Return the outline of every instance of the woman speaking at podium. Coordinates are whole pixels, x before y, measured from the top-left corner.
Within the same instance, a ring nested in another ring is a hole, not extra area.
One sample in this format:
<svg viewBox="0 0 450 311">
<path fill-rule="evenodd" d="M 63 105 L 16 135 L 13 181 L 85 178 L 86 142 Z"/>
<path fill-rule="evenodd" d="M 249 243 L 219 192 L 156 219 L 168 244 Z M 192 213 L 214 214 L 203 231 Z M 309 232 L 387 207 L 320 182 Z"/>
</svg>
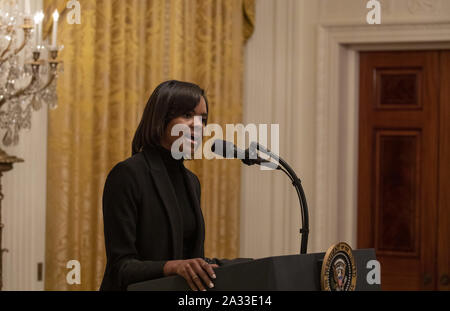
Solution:
<svg viewBox="0 0 450 311">
<path fill-rule="evenodd" d="M 130 284 L 172 275 L 180 275 L 185 279 L 192 290 L 205 290 L 213 287 L 214 271 L 219 261 L 204 258 L 204 240 L 205 236 L 204 221 L 200 205 L 200 183 L 198 178 L 184 166 L 183 159 L 177 160 L 172 157 L 171 146 L 178 138 L 171 135 L 172 128 L 178 124 L 189 126 L 191 134 L 187 139 L 191 146 L 190 150 L 192 154 L 198 145 L 201 137 L 195 137 L 194 133 L 202 133 L 208 117 L 208 102 L 204 91 L 195 84 L 177 81 L 168 81 L 161 84 L 155 89 L 146 106 L 132 143 L 132 157 L 116 165 L 109 174 L 105 184 L 103 196 L 103 212 L 105 241 L 107 260 L 106 268 L 100 290 L 126 290 Z M 194 117 L 202 117 L 202 128 L 194 132 Z"/>
</svg>

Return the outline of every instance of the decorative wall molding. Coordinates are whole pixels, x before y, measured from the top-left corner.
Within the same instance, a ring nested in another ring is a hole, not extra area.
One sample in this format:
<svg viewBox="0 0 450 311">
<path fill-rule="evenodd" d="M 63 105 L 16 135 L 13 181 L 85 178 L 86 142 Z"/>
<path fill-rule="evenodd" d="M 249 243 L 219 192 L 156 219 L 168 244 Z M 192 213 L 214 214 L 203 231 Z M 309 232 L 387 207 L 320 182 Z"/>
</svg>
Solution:
<svg viewBox="0 0 450 311">
<path fill-rule="evenodd" d="M 358 49 L 365 45 L 384 44 L 405 44 L 405 49 L 412 48 L 411 44 L 440 43 L 446 47 L 450 41 L 450 23 L 438 24 L 414 24 L 369 26 L 370 25 L 350 26 L 334 25 L 320 26 L 318 46 L 319 56 L 317 63 L 318 72 L 317 81 L 317 115 L 316 188 L 315 193 L 324 195 L 317 195 L 315 207 L 318 213 L 315 220 L 315 225 L 327 229 L 318 233 L 317 242 L 318 247 L 325 247 L 339 240 L 348 241 L 352 247 L 356 247 L 357 172 L 358 154 L 358 64 Z"/>
<path fill-rule="evenodd" d="M 441 6 L 442 2 L 441 0 L 408 0 L 408 4 L 407 2 L 409 12 L 413 15 L 420 14 L 436 14 Z"/>
<path fill-rule="evenodd" d="M 449 21 L 450 16 L 450 1 L 434 0 L 379 0 L 381 4 L 381 25 L 394 24 L 418 24 L 445 23 Z M 321 25 L 337 26 L 338 25 L 367 25 L 366 18 L 368 11 L 366 7 L 367 1 L 357 0 L 320 0 L 321 7 L 320 22 Z"/>
</svg>

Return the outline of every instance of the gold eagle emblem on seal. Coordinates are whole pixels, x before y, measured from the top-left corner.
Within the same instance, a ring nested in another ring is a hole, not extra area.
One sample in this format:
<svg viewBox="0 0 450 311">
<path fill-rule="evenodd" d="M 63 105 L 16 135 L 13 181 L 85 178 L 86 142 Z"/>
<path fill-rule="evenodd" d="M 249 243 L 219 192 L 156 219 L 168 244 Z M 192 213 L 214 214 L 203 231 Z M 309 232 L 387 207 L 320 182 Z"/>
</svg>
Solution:
<svg viewBox="0 0 450 311">
<path fill-rule="evenodd" d="M 351 247 L 346 242 L 340 242 L 330 247 L 326 253 L 322 264 L 321 273 L 321 287 L 322 291 L 355 291 L 356 287 L 357 273 L 355 262 Z"/>
</svg>

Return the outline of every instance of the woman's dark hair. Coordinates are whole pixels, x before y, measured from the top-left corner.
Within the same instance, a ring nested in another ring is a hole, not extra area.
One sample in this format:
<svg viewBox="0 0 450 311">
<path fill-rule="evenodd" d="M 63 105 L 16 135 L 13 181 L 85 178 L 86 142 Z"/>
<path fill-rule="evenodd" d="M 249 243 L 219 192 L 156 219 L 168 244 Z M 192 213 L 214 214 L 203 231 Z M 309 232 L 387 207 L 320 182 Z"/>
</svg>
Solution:
<svg viewBox="0 0 450 311">
<path fill-rule="evenodd" d="M 197 85 L 192 83 L 171 80 L 162 83 L 154 90 L 147 103 L 141 120 L 133 139 L 132 146 L 132 155 L 136 154 L 146 147 L 159 145 L 168 124 L 172 119 L 193 111 L 203 97 L 206 103 L 207 111 L 209 111 L 207 99 L 204 90 Z"/>
</svg>

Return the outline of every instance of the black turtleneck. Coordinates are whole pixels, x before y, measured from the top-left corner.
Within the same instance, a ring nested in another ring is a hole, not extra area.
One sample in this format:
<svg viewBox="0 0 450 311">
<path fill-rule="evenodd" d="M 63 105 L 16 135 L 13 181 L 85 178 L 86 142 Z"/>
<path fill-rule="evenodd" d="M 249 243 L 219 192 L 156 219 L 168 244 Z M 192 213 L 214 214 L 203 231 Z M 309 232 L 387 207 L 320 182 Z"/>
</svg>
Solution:
<svg viewBox="0 0 450 311">
<path fill-rule="evenodd" d="M 177 160 L 173 158 L 171 152 L 163 147 L 159 146 L 158 150 L 164 163 L 169 176 L 169 178 L 175 191 L 177 201 L 183 221 L 183 255 L 184 259 L 188 259 L 192 258 L 192 251 L 194 247 L 193 245 L 196 240 L 196 221 L 194 211 L 192 207 L 192 203 L 189 196 L 183 170 L 185 170 L 183 159 Z"/>
</svg>

